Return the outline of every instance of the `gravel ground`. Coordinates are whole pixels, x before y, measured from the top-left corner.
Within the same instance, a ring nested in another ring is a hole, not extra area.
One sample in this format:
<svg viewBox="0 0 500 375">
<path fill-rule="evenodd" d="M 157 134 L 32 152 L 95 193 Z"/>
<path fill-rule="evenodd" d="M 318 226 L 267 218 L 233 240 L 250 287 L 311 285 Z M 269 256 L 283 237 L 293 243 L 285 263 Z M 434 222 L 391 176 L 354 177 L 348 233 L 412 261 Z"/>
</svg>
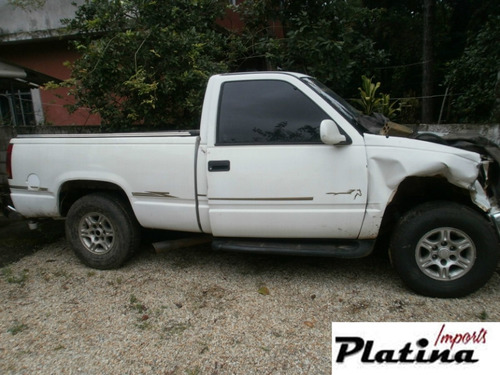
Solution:
<svg viewBox="0 0 500 375">
<path fill-rule="evenodd" d="M 60 240 L 2 269 L 0 279 L 0 373 L 5 374 L 259 374 L 331 374 L 331 321 L 500 321 L 500 276 L 497 272 L 489 283 L 477 293 L 462 299 L 440 300 L 418 296 L 404 288 L 385 258 L 374 256 L 359 260 L 284 257 L 214 252 L 205 246 L 156 254 L 145 248 L 120 270 L 98 271 L 85 267 L 74 256 L 64 240 Z"/>
</svg>

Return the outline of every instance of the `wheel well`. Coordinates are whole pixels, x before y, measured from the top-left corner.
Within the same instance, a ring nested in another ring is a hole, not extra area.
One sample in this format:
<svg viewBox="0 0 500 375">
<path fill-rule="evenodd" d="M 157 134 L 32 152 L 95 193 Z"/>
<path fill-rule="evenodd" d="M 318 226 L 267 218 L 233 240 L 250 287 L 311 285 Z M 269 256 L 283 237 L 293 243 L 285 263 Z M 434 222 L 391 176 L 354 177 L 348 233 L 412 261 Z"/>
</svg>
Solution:
<svg viewBox="0 0 500 375">
<path fill-rule="evenodd" d="M 129 202 L 126 194 L 121 187 L 112 183 L 100 181 L 78 180 L 65 182 L 62 186 L 59 193 L 59 209 L 61 216 L 66 216 L 70 208 L 74 202 L 82 197 L 91 193 L 102 192 L 111 192 L 119 196 L 128 204 Z"/>
<path fill-rule="evenodd" d="M 379 232 L 379 237 L 385 237 L 390 235 L 393 229 L 401 217 L 407 212 L 418 205 L 431 201 L 453 201 L 477 209 L 471 200 L 469 191 L 461 188 L 450 183 L 443 177 L 407 177 L 399 186 L 396 193 L 391 201 L 386 208 Z"/>
</svg>

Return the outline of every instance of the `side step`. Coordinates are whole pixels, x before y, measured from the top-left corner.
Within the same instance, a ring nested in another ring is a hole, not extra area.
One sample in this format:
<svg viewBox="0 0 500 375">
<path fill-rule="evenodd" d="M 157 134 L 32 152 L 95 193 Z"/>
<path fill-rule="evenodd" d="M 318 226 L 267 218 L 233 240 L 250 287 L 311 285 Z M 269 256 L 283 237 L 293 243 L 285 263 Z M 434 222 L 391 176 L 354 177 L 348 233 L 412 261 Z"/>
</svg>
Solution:
<svg viewBox="0 0 500 375">
<path fill-rule="evenodd" d="M 373 251 L 375 240 L 298 240 L 288 239 L 276 240 L 221 238 L 214 238 L 212 241 L 212 248 L 216 250 L 270 254 L 309 256 L 328 257 L 333 257 L 349 259 L 360 258 L 367 256 Z"/>
</svg>

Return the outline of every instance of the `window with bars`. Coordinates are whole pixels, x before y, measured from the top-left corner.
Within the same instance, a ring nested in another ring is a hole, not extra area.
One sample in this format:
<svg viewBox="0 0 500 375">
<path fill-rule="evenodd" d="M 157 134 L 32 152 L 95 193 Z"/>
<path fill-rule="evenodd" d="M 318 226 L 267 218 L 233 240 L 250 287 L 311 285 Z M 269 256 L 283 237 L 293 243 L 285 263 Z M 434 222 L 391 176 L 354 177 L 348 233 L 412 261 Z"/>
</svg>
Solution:
<svg viewBox="0 0 500 375">
<path fill-rule="evenodd" d="M 19 90 L 6 91 L 0 92 L 0 125 L 20 126 L 35 125 L 41 120 L 35 111 L 33 90 L 27 89 L 17 89 Z M 39 94 L 38 90 L 36 90 L 35 96 Z"/>
</svg>

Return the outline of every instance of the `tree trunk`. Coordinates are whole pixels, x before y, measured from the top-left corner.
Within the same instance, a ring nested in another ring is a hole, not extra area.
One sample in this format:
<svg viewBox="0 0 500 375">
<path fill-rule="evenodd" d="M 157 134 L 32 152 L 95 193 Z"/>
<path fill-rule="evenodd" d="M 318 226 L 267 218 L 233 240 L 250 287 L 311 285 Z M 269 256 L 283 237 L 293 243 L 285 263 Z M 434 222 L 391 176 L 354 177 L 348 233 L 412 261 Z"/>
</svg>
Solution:
<svg viewBox="0 0 500 375">
<path fill-rule="evenodd" d="M 497 123 L 500 123 L 500 71 L 498 71 L 497 76 L 497 81 L 495 87 L 495 101 L 494 114 L 494 118 Z"/>
<path fill-rule="evenodd" d="M 433 92 L 433 24 L 435 0 L 424 0 L 423 25 L 423 61 L 422 84 L 422 112 L 421 123 L 431 123 L 433 120 L 433 97 L 432 99 Z"/>
</svg>

